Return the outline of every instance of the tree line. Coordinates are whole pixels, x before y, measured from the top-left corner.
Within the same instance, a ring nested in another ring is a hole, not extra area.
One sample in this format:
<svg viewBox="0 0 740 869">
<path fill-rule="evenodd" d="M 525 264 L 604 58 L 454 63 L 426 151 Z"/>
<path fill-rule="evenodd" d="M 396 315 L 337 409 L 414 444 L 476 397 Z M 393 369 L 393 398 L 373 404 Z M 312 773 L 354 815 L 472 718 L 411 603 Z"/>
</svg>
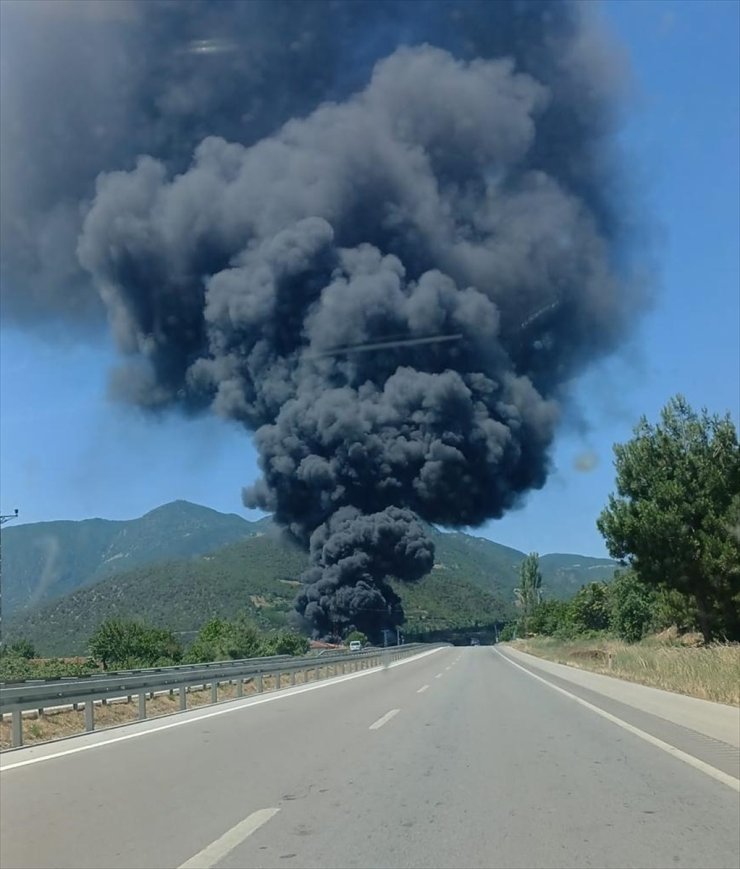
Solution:
<svg viewBox="0 0 740 869">
<path fill-rule="evenodd" d="M 532 635 L 552 636 L 564 640 L 592 636 L 606 632 L 629 643 L 637 642 L 648 635 L 675 626 L 682 633 L 696 628 L 696 616 L 685 597 L 669 589 L 654 589 L 647 585 L 631 569 L 616 572 L 612 582 L 595 582 L 584 585 L 571 600 L 534 599 L 528 609 L 521 605 L 519 618 L 505 626 L 500 635 L 503 640 Z M 536 563 L 537 554 L 533 553 L 527 557 Z"/>
<path fill-rule="evenodd" d="M 705 642 L 713 640 L 740 641 L 740 452 L 737 431 L 728 413 L 723 417 L 693 410 L 683 396 L 675 396 L 662 410 L 660 422 L 654 425 L 642 417 L 628 443 L 615 445 L 616 490 L 596 522 L 611 556 L 620 560 L 624 567 L 610 584 L 592 583 L 583 587 L 569 603 L 544 598 L 537 553 L 532 553 L 522 562 L 516 596 L 519 618 L 505 629 L 503 637 L 537 633 L 567 638 L 596 631 L 609 631 L 631 643 L 650 632 L 674 625 L 682 631 L 699 630 Z"/>
<path fill-rule="evenodd" d="M 142 621 L 110 618 L 101 623 L 91 636 L 87 644 L 88 658 L 72 662 L 57 660 L 46 660 L 33 663 L 36 653 L 32 643 L 24 639 L 0 648 L 0 681 L 12 681 L 31 677 L 48 678 L 64 675 L 83 675 L 97 669 L 129 669 L 172 665 L 180 663 L 200 663 L 284 654 L 299 655 L 308 651 L 309 643 L 306 637 L 286 629 L 268 632 L 262 631 L 246 617 L 240 616 L 233 620 L 213 618 L 200 629 L 193 643 L 186 647 L 172 630 L 147 624 Z"/>
</svg>

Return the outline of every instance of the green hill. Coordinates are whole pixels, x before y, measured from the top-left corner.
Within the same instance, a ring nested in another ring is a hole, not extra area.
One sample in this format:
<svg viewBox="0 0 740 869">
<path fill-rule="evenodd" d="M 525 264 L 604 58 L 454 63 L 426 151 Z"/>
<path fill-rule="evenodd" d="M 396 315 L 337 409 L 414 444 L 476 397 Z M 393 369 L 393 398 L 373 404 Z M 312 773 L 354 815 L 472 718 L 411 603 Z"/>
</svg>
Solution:
<svg viewBox="0 0 740 869">
<path fill-rule="evenodd" d="M 618 563 L 608 558 L 596 558 L 570 554 L 564 554 L 554 553 L 545 555 L 540 558 L 540 570 L 543 577 L 543 585 L 545 597 L 564 599 L 572 597 L 583 585 L 591 582 L 608 581 L 612 579 Z"/>
<path fill-rule="evenodd" d="M 101 621 L 112 616 L 142 619 L 154 624 L 170 627 L 186 639 L 212 616 L 232 617 L 245 612 L 265 627 L 285 626 L 292 611 L 298 577 L 306 565 L 306 554 L 276 531 L 252 537 L 207 555 L 142 567 L 109 577 L 93 585 L 82 588 L 62 598 L 17 614 L 8 625 L 8 639 L 23 636 L 32 639 L 38 650 L 45 655 L 84 654 L 87 639 Z M 488 624 L 504 615 L 506 607 L 502 601 L 462 576 L 456 568 L 442 569 L 414 586 L 396 582 L 394 586 L 402 594 L 408 614 L 407 632 L 434 630 Z"/>
<path fill-rule="evenodd" d="M 9 617 L 18 610 L 54 599 L 113 574 L 132 567 L 205 553 L 262 531 L 263 522 L 251 523 L 234 514 L 226 514 L 184 501 L 176 501 L 157 508 L 137 519 L 122 521 L 95 519 L 80 521 L 58 521 L 12 526 L 2 530 L 2 549 L 3 615 Z"/>
<path fill-rule="evenodd" d="M 107 576 L 97 573 L 68 594 L 18 610 L 7 623 L 7 638 L 29 637 L 44 655 L 83 654 L 88 637 L 102 620 L 111 616 L 137 618 L 178 631 L 186 641 L 212 616 L 232 617 L 245 612 L 265 627 L 286 625 L 307 556 L 267 519 L 254 524 L 178 501 L 146 515 L 160 523 L 160 531 L 149 525 L 148 534 L 173 534 L 168 541 L 149 540 L 143 533 L 136 536 L 142 545 L 130 552 L 135 556 L 175 549 L 180 545 L 205 547 L 214 537 L 212 515 L 239 522 L 225 524 L 222 532 L 241 531 L 241 540 L 208 552 L 165 561 L 161 560 Z M 512 614 L 513 594 L 523 553 L 488 540 L 461 533 L 444 533 L 429 527 L 436 546 L 435 565 L 430 575 L 414 586 L 396 582 L 394 586 L 403 599 L 407 615 L 406 634 L 419 636 L 442 630 L 471 630 Z M 611 577 L 615 564 L 607 559 L 593 559 L 575 555 L 547 555 L 541 559 L 546 594 L 563 598 L 591 579 Z M 71 564 L 85 564 L 72 548 L 67 558 Z M 207 521 L 198 534 L 190 525 L 200 517 Z M 100 520 L 78 523 L 43 523 L 87 526 Z M 82 553 L 94 564 L 87 550 Z"/>
<path fill-rule="evenodd" d="M 484 590 L 497 593 L 508 601 L 513 601 L 514 589 L 518 584 L 518 572 L 525 553 L 482 538 L 458 532 L 444 533 L 429 526 L 428 530 L 435 543 L 437 552 L 435 571 L 444 571 L 449 575 L 463 576 Z M 563 599 L 571 598 L 581 586 L 592 581 L 611 580 L 618 563 L 610 559 L 568 554 L 553 553 L 540 556 L 540 569 L 543 579 L 544 597 Z"/>
<path fill-rule="evenodd" d="M 305 565 L 305 555 L 294 546 L 271 534 L 252 537 L 221 549 L 215 553 L 139 567 L 104 579 L 92 585 L 81 588 L 59 599 L 17 614 L 7 625 L 7 637 L 24 636 L 31 638 L 41 653 L 47 655 L 83 654 L 88 637 L 105 618 L 113 616 L 141 619 L 153 624 L 169 627 L 186 638 L 212 616 L 233 617 L 241 611 L 256 615 L 261 623 L 284 624 L 295 594 L 293 583 Z"/>
</svg>

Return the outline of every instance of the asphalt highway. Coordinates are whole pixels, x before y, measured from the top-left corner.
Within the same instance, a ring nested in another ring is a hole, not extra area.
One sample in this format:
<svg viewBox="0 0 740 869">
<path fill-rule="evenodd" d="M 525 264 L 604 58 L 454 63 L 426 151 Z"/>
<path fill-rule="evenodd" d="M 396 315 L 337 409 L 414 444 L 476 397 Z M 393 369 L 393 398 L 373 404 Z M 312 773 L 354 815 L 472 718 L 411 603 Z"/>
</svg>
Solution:
<svg viewBox="0 0 740 869">
<path fill-rule="evenodd" d="M 0 866 L 4 869 L 35 867 L 150 867 L 242 869 L 249 867 L 663 867 L 736 867 L 740 866 L 740 803 L 736 748 L 559 679 L 491 647 L 447 648 L 380 669 L 61 742 L 5 753 L 0 764 Z"/>
</svg>

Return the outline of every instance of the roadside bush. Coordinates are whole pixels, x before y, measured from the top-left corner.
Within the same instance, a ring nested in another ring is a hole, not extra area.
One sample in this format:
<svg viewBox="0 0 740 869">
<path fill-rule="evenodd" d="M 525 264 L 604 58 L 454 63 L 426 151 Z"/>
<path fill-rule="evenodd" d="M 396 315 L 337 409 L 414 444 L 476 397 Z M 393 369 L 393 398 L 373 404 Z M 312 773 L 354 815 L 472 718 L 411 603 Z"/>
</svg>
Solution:
<svg viewBox="0 0 740 869">
<path fill-rule="evenodd" d="M 655 592 L 653 607 L 653 618 L 652 629 L 658 631 L 675 626 L 681 634 L 694 631 L 698 628 L 698 616 L 695 602 L 688 596 L 675 589 L 663 588 Z"/>
<path fill-rule="evenodd" d="M 47 679 L 70 676 L 85 676 L 99 669 L 97 663 L 91 659 L 80 662 L 72 662 L 59 659 L 48 659 L 34 660 L 15 655 L 5 655 L 0 658 L 0 682 L 15 682 L 30 679 Z"/>
<path fill-rule="evenodd" d="M 631 643 L 641 640 L 651 627 L 654 621 L 656 598 L 655 592 L 638 578 L 632 570 L 617 575 L 609 588 L 609 596 L 611 607 L 610 627 L 619 638 Z"/>
<path fill-rule="evenodd" d="M 516 623 L 508 623 L 500 630 L 499 635 L 499 641 L 505 642 L 506 641 L 511 641 L 514 637 L 516 629 Z"/>
<path fill-rule="evenodd" d="M 569 623 L 569 604 L 560 600 L 545 600 L 537 606 L 529 621 L 529 629 L 531 633 L 552 636 L 561 628 Z"/>
<path fill-rule="evenodd" d="M 88 645 L 91 656 L 102 664 L 103 670 L 112 667 L 123 668 L 161 666 L 179 662 L 182 658 L 182 646 L 171 630 L 146 625 L 139 622 L 112 618 L 103 622 L 90 638 Z"/>
<path fill-rule="evenodd" d="M 610 612 L 609 589 L 606 583 L 593 582 L 582 587 L 569 604 L 569 621 L 571 627 L 579 636 L 589 631 L 602 631 L 608 629 L 610 622 Z"/>
<path fill-rule="evenodd" d="M 200 631 L 196 639 L 186 654 L 187 663 L 201 663 L 221 660 L 249 658 L 272 655 L 301 655 L 307 651 L 309 646 L 308 639 L 292 631 L 284 629 L 268 634 L 262 633 L 259 628 L 243 617 L 234 621 L 218 618 L 211 619 Z"/>
<path fill-rule="evenodd" d="M 264 654 L 289 655 L 303 655 L 309 650 L 309 643 L 308 638 L 297 633 L 286 630 L 282 630 L 271 636 L 264 641 Z"/>
<path fill-rule="evenodd" d="M 244 619 L 233 621 L 214 617 L 202 627 L 195 641 L 188 651 L 186 658 L 189 663 L 199 663 L 222 660 L 256 657 L 264 654 L 263 645 L 263 638 L 258 628 Z"/>
<path fill-rule="evenodd" d="M 37 657 L 36 649 L 31 641 L 24 637 L 9 644 L 4 644 L 0 646 L 0 657 L 15 657 L 28 660 Z"/>
</svg>

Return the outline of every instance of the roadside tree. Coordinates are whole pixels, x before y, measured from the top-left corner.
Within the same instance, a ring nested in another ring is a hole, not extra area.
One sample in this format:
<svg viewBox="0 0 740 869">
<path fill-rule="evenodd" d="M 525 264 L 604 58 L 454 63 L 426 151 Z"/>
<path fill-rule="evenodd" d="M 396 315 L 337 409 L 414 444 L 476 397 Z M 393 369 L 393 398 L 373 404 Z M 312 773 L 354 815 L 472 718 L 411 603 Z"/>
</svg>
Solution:
<svg viewBox="0 0 740 869">
<path fill-rule="evenodd" d="M 611 555 L 628 563 L 643 581 L 655 587 L 673 588 L 695 601 L 699 626 L 706 642 L 715 637 L 740 640 L 740 449 L 737 432 L 729 416 L 710 415 L 706 410 L 696 413 L 682 396 L 676 396 L 662 410 L 660 423 L 652 425 L 643 417 L 634 430 L 634 437 L 626 443 L 614 445 L 617 495 L 612 494 L 597 523 Z"/>
</svg>

